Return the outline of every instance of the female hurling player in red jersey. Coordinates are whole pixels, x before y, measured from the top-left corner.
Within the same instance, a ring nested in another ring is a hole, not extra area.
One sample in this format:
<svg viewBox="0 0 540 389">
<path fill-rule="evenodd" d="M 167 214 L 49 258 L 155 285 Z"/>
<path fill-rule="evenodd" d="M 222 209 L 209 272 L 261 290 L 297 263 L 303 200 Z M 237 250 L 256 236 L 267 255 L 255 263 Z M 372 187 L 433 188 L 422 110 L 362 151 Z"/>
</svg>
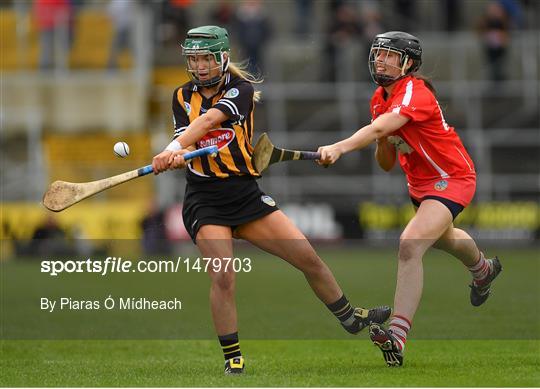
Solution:
<svg viewBox="0 0 540 389">
<path fill-rule="evenodd" d="M 382 350 L 387 366 L 400 366 L 403 362 L 403 354 L 408 332 L 421 297 L 423 285 L 423 272 L 422 257 L 429 247 L 441 249 L 456 257 L 468 268 L 472 275 L 470 298 L 472 305 L 478 306 L 484 303 L 490 294 L 491 283 L 503 269 L 498 258 L 486 259 L 472 238 L 464 231 L 453 226 L 454 218 L 472 201 L 476 186 L 476 174 L 473 163 L 454 128 L 447 124 L 430 83 L 415 73 L 421 65 L 422 49 L 418 38 L 408 33 L 394 31 L 377 35 L 372 44 L 369 57 L 369 69 L 375 83 L 379 85 L 372 97 L 370 107 L 372 122 L 360 129 L 348 138 L 331 145 L 320 147 L 320 164 L 333 164 L 345 153 L 364 148 L 375 141 L 377 145 L 375 156 L 380 166 L 388 172 L 394 165 L 397 157 L 407 179 L 410 198 L 416 209 L 416 213 L 400 236 L 397 282 L 394 303 L 394 313 L 388 328 L 375 324 L 370 326 L 370 339 Z"/>
</svg>

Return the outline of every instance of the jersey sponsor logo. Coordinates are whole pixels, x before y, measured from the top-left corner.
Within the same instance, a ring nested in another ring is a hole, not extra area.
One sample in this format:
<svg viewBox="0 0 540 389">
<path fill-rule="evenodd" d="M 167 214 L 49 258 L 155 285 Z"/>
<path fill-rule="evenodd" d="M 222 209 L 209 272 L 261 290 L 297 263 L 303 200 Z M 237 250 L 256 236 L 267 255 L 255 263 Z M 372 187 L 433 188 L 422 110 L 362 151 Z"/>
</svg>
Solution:
<svg viewBox="0 0 540 389">
<path fill-rule="evenodd" d="M 411 146 L 406 143 L 400 136 L 388 136 L 388 142 L 394 145 L 397 150 L 402 154 L 409 154 L 413 152 L 414 150 Z"/>
<path fill-rule="evenodd" d="M 448 186 L 448 182 L 445 180 L 440 180 L 434 184 L 434 189 L 438 191 L 442 191 L 446 190 Z"/>
<path fill-rule="evenodd" d="M 202 139 L 197 142 L 199 148 L 217 145 L 219 150 L 220 150 L 226 147 L 233 141 L 235 137 L 235 133 L 233 129 L 225 128 L 220 128 L 209 131 Z"/>
<path fill-rule="evenodd" d="M 191 107 L 189 103 L 188 102 L 184 102 L 184 104 L 186 111 L 187 115 L 189 116 L 191 112 Z"/>
<path fill-rule="evenodd" d="M 229 90 L 228 90 L 224 96 L 226 98 L 234 98 L 238 96 L 239 94 L 239 90 L 237 88 L 233 88 Z"/>
<path fill-rule="evenodd" d="M 261 201 L 266 204 L 272 207 L 274 207 L 276 204 L 273 198 L 267 195 L 262 195 L 261 197 Z"/>
</svg>

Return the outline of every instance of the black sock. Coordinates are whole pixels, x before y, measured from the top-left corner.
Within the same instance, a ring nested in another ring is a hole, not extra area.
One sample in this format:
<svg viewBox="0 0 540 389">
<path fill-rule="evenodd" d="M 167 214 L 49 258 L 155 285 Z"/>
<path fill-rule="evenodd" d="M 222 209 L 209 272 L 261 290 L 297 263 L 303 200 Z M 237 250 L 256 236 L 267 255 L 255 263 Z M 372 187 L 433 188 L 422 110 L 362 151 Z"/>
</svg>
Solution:
<svg viewBox="0 0 540 389">
<path fill-rule="evenodd" d="M 352 325 L 354 322 L 354 308 L 350 304 L 348 300 L 345 295 L 341 295 L 343 296 L 335 302 L 327 305 L 328 308 L 336 317 L 343 325 L 348 326 Z"/>
<path fill-rule="evenodd" d="M 223 351 L 225 360 L 231 359 L 232 358 L 241 356 L 241 354 L 238 336 L 238 332 L 237 332 L 226 335 L 218 336 L 219 341 Z"/>
</svg>

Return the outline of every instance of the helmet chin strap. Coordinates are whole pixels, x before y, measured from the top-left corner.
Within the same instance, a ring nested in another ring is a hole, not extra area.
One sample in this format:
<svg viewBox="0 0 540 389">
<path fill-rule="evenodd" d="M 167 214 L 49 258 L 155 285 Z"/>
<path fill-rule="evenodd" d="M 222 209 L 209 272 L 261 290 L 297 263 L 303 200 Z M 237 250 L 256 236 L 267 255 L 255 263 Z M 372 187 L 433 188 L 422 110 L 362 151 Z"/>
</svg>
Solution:
<svg viewBox="0 0 540 389">
<path fill-rule="evenodd" d="M 211 79 L 207 81 L 203 82 L 197 79 L 194 79 L 193 82 L 197 85 L 203 87 L 211 87 L 216 85 L 220 83 L 223 78 L 223 72 L 222 74 Z"/>
<path fill-rule="evenodd" d="M 409 59 L 408 55 L 406 55 L 403 61 L 403 64 L 401 68 L 401 77 L 405 76 L 406 75 L 405 70 L 405 69 L 407 65 L 407 63 Z"/>
<path fill-rule="evenodd" d="M 225 73 L 227 70 L 229 66 L 229 57 L 225 58 L 225 53 L 223 52 L 221 52 L 221 67 L 222 73 Z"/>
</svg>

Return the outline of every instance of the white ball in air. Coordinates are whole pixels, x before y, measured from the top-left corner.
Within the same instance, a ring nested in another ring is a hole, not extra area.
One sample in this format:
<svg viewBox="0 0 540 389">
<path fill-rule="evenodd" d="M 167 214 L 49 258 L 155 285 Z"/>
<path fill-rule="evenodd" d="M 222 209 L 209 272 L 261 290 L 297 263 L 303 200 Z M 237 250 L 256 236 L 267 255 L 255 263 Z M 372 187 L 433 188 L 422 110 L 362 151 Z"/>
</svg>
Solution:
<svg viewBox="0 0 540 389">
<path fill-rule="evenodd" d="M 124 157 L 128 156 L 130 151 L 129 146 L 126 142 L 117 142 L 114 146 L 114 154 L 118 157 L 124 158 Z"/>
</svg>

